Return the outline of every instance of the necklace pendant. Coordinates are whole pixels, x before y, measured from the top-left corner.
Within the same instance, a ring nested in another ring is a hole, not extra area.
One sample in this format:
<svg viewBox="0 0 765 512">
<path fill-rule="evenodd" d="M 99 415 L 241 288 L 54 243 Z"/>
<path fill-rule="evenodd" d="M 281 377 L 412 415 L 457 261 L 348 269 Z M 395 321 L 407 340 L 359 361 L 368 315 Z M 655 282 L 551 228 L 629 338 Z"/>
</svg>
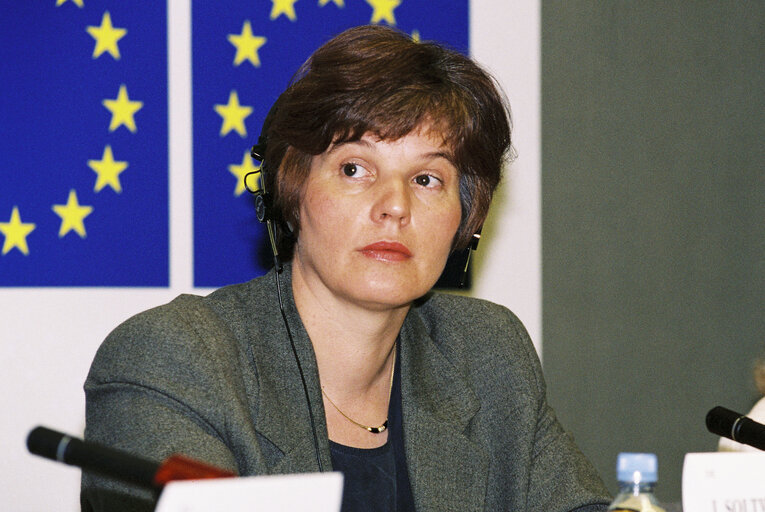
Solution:
<svg viewBox="0 0 765 512">
<path fill-rule="evenodd" d="M 372 427 L 370 426 L 365 428 L 371 433 L 376 434 L 383 433 L 386 429 L 387 431 L 388 424 L 388 420 L 386 420 L 383 424 L 378 427 Z"/>
<path fill-rule="evenodd" d="M 357 426 L 364 429 L 373 434 L 379 434 L 388 429 L 388 419 L 380 426 L 376 427 L 365 425 L 356 421 L 344 413 L 332 400 L 326 392 L 323 386 L 321 386 L 321 391 L 324 396 L 335 409 L 346 419 Z M 392 350 L 393 356 L 393 361 L 391 365 L 390 383 L 388 393 L 389 405 L 391 397 L 393 385 L 396 356 L 396 347 L 395 343 Z"/>
</svg>

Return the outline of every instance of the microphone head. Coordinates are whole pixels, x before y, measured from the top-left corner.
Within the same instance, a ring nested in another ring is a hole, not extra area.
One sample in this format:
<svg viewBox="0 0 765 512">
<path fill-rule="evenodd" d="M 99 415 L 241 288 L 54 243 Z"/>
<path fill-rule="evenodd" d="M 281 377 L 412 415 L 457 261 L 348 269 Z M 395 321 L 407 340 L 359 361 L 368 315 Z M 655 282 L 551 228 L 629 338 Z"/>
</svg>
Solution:
<svg viewBox="0 0 765 512">
<path fill-rule="evenodd" d="M 737 420 L 743 416 L 740 414 L 721 406 L 716 406 L 709 411 L 706 416 L 706 425 L 708 430 L 712 433 L 726 438 L 733 439 L 733 428 Z"/>
<path fill-rule="evenodd" d="M 38 426 L 29 433 L 26 441 L 27 447 L 30 453 L 54 460 L 58 460 L 58 452 L 60 444 L 66 435 L 41 426 Z"/>
</svg>

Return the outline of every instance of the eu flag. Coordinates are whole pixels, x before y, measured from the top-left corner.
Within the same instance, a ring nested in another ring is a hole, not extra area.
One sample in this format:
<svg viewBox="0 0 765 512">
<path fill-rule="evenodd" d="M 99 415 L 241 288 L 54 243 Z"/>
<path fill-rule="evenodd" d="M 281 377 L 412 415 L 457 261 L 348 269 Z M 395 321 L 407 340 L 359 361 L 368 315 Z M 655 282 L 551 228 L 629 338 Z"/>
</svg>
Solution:
<svg viewBox="0 0 765 512">
<path fill-rule="evenodd" d="M 0 241 L 0 286 L 169 286 L 167 11 L 166 2 L 121 2 L 114 0 L 51 0 L 13 3 L 0 20 Z M 392 25 L 416 38 L 440 41 L 464 53 L 468 51 L 468 0 L 190 0 L 192 8 L 192 76 L 179 78 L 191 81 L 193 101 L 193 217 L 182 222 L 193 222 L 194 286 L 215 287 L 252 278 L 265 272 L 271 261 L 263 227 L 256 221 L 251 197 L 243 190 L 243 175 L 254 168 L 247 151 L 257 138 L 263 118 L 300 64 L 323 42 L 350 26 L 373 23 Z"/>
<path fill-rule="evenodd" d="M 255 168 L 249 156 L 249 148 L 256 142 L 265 115 L 297 69 L 314 50 L 331 37 L 352 26 L 377 23 L 394 26 L 415 38 L 439 41 L 465 53 L 468 49 L 468 1 L 464 0 L 241 0 L 226 3 L 194 0 L 192 4 L 194 215 L 194 286 L 213 287 L 246 280 L 265 272 L 272 262 L 264 228 L 256 220 L 252 199 L 244 189 L 243 175 Z"/>
<path fill-rule="evenodd" d="M 168 242 L 167 28 L 165 2 L 135 2 L 84 0 L 49 0 L 29 2 L 13 2 L 4 8 L 0 21 L 0 236 L 0 286 L 168 286 Z"/>
</svg>

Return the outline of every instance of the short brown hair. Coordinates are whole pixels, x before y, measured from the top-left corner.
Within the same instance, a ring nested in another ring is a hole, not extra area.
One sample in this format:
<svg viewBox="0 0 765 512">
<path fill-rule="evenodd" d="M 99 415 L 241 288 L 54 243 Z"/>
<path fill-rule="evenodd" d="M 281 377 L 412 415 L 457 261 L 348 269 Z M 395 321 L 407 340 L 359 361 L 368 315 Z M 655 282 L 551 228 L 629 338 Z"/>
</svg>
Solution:
<svg viewBox="0 0 765 512">
<path fill-rule="evenodd" d="M 503 161 L 511 146 L 511 130 L 509 108 L 493 78 L 470 58 L 433 42 L 415 42 L 409 36 L 391 28 L 380 26 L 360 26 L 343 32 L 320 47 L 301 67 L 290 85 L 277 101 L 264 130 L 267 141 L 266 159 L 270 172 L 266 176 L 266 187 L 273 192 L 278 245 L 284 259 L 290 259 L 300 224 L 299 208 L 312 157 L 322 153 L 333 143 L 356 141 L 367 133 L 372 133 L 384 140 L 396 140 L 425 125 L 443 139 L 459 172 L 462 220 L 453 244 L 454 249 L 464 249 L 485 219 L 492 196 L 500 180 Z"/>
<path fill-rule="evenodd" d="M 758 389 L 761 394 L 765 395 L 765 357 L 757 360 L 755 364 L 754 377 L 755 383 Z"/>
</svg>

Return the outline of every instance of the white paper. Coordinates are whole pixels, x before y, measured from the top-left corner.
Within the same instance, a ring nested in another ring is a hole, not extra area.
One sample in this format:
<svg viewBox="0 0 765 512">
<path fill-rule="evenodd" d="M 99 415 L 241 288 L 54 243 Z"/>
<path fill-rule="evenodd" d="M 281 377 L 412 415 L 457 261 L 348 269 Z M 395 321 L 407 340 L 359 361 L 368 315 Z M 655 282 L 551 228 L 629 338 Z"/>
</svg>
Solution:
<svg viewBox="0 0 765 512">
<path fill-rule="evenodd" d="M 685 456 L 682 482 L 683 510 L 690 512 L 765 512 L 765 452 L 749 453 L 715 452 L 717 453 L 690 453 Z"/>
<path fill-rule="evenodd" d="M 246 477 L 172 482 L 164 487 L 155 512 L 286 512 L 316 511 L 339 512 L 341 505 L 343 478 L 342 473 L 310 473 L 302 474 Z"/>
</svg>

